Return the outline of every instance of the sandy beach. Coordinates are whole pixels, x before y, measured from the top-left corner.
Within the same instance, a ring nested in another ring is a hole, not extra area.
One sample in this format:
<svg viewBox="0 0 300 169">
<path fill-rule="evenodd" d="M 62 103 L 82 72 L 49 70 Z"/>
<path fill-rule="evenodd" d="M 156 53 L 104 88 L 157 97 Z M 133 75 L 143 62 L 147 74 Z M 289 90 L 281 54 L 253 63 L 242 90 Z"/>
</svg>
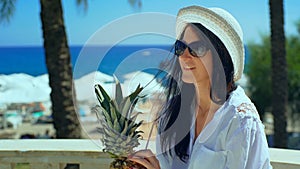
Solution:
<svg viewBox="0 0 300 169">
<path fill-rule="evenodd" d="M 19 139 L 23 135 L 34 135 L 36 138 L 43 137 L 47 129 L 49 132 L 48 136 L 55 136 L 55 131 L 54 127 L 52 123 L 34 123 L 30 121 L 20 123 L 17 127 L 10 126 L 5 129 L 0 129 L 0 139 Z M 153 128 L 152 135 L 149 137 L 153 140 L 156 133 L 156 125 L 153 126 L 153 122 L 159 109 L 160 102 L 152 98 L 145 101 L 140 101 L 136 106 L 136 112 L 141 112 L 144 114 L 140 114 L 137 119 L 137 122 L 143 120 L 143 124 L 139 128 L 144 132 L 142 135 L 143 139 L 148 139 L 150 134 L 151 128 Z M 84 112 L 83 115 L 78 116 L 82 130 L 82 138 L 87 139 L 100 139 L 100 136 L 97 130 L 101 125 L 98 120 L 96 114 L 90 112 L 90 106 L 85 105 L 82 111 Z"/>
<path fill-rule="evenodd" d="M 4 130 L 0 130 L 0 139 L 18 139 L 23 135 L 28 134 L 36 136 L 37 138 L 44 135 L 47 129 L 48 131 L 49 129 L 49 135 L 51 136 L 55 136 L 55 130 L 53 126 L 53 124 L 47 123 L 43 123 L 45 124 L 39 123 L 33 124 L 29 122 L 25 122 L 27 123 L 23 123 L 15 129 L 11 128 L 8 128 Z M 100 126 L 95 115 L 88 115 L 90 116 L 83 117 L 80 121 L 82 129 L 82 137 L 85 139 L 99 139 L 100 137 L 99 133 L 98 132 L 96 128 Z M 143 135 L 143 139 L 148 139 L 149 133 L 153 123 L 145 123 L 139 128 L 145 132 L 141 135 Z M 156 128 L 154 128 L 151 139 L 155 136 L 156 132 L 155 133 Z"/>
<path fill-rule="evenodd" d="M 0 75 L 0 89 L 1 93 L 0 102 L 0 138 L 19 138 L 24 134 L 31 134 L 36 136 L 40 136 L 44 134 L 47 129 L 50 135 L 55 135 L 55 131 L 52 124 L 38 123 L 33 123 L 23 119 L 26 116 L 30 116 L 31 120 L 34 111 L 41 112 L 45 115 L 51 115 L 51 109 L 50 94 L 51 90 L 48 84 L 48 76 L 47 74 L 40 76 L 34 77 L 27 74 L 19 73 L 21 74 Z M 96 115 L 90 112 L 92 106 L 98 104 L 94 92 L 94 84 L 101 84 L 107 91 L 107 93 L 113 97 L 115 84 L 112 76 L 96 71 L 75 80 L 76 97 L 78 102 L 79 110 L 78 114 L 79 114 L 83 133 L 82 134 L 84 138 L 99 138 L 97 130 L 98 123 Z M 125 79 L 121 84 L 124 96 L 131 92 L 138 84 L 145 85 L 155 77 L 151 74 L 140 72 L 133 72 L 128 74 L 124 75 L 123 79 Z M 144 112 L 157 111 L 149 100 L 139 105 L 138 110 L 146 114 L 138 120 L 143 120 L 149 122 L 154 117 Z M 22 120 L 18 120 L 15 125 L 4 130 L 1 127 L 1 123 L 4 116 L 12 116 L 22 118 Z M 150 100 L 156 91 L 160 91 L 161 87 L 157 82 L 153 81 L 142 93 L 144 95 L 148 95 Z M 146 130 L 149 128 L 148 123 L 142 126 L 146 132 L 145 133 L 145 138 L 148 134 Z M 22 80 L 22 84 L 18 83 Z"/>
</svg>

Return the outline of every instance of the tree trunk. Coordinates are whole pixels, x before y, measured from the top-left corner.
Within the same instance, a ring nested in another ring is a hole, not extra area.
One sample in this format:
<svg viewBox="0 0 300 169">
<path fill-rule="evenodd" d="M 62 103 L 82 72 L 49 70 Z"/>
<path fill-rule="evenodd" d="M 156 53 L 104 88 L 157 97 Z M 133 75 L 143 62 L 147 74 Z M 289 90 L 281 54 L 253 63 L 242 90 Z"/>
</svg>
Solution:
<svg viewBox="0 0 300 169">
<path fill-rule="evenodd" d="M 75 91 L 73 85 L 72 69 L 70 55 L 69 47 L 68 46 L 63 17 L 62 5 L 60 0 L 40 0 L 41 8 L 41 13 L 40 13 L 42 24 L 46 62 L 47 67 L 49 76 L 49 84 L 51 88 L 52 116 L 53 116 L 54 126 L 56 130 L 56 138 L 81 138 L 81 129 L 79 121 L 76 112 L 76 102 Z"/>
<path fill-rule="evenodd" d="M 285 45 L 284 24 L 284 17 L 283 0 L 269 0 L 270 13 L 271 29 L 271 47 L 272 63 L 271 61 L 272 69 L 272 111 L 274 118 L 274 147 L 281 148 L 287 148 L 287 133 L 286 128 L 287 124 L 286 119 L 287 107 L 288 91 L 287 70 L 287 66 Z"/>
</svg>

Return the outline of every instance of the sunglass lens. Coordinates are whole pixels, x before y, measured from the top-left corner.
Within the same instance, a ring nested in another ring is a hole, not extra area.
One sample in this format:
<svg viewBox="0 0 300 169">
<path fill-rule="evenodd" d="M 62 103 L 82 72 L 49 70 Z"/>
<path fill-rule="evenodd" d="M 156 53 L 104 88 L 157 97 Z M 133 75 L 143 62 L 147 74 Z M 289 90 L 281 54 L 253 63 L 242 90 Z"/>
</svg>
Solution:
<svg viewBox="0 0 300 169">
<path fill-rule="evenodd" d="M 179 57 L 180 56 L 184 53 L 184 52 L 187 47 L 189 52 L 192 56 L 197 57 L 203 57 L 206 53 L 208 50 L 206 44 L 200 41 L 194 42 L 188 45 L 188 46 L 184 43 L 181 41 L 177 40 L 175 43 L 175 55 Z"/>
<path fill-rule="evenodd" d="M 189 44 L 191 50 L 190 51 L 191 54 L 196 57 L 203 57 L 206 53 L 208 50 L 207 45 L 204 43 L 200 41 L 198 42 L 191 43 L 190 46 Z"/>
<path fill-rule="evenodd" d="M 178 56 L 182 55 L 187 46 L 182 42 L 178 40 L 175 42 L 175 54 Z"/>
</svg>

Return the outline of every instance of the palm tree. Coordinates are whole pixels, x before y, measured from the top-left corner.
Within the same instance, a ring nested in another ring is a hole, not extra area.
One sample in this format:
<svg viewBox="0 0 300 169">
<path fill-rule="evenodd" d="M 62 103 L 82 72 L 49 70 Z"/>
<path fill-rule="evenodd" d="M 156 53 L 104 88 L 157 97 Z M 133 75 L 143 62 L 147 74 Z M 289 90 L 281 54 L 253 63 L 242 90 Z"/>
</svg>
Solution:
<svg viewBox="0 0 300 169">
<path fill-rule="evenodd" d="M 54 127 L 56 130 L 56 138 L 81 138 L 81 128 L 76 113 L 76 103 L 75 90 L 73 80 L 71 60 L 70 52 L 67 40 L 67 36 L 65 30 L 61 0 L 40 0 L 41 10 L 40 15 L 42 24 L 44 43 L 46 61 L 49 77 L 49 85 L 51 88 L 51 94 L 50 94 L 52 105 L 52 113 L 54 121 Z M 15 10 L 15 4 L 16 0 L 0 0 L 0 22 L 9 22 Z M 127 0 L 134 8 L 136 3 L 139 9 L 141 6 L 141 0 Z M 88 6 L 87 0 L 76 0 L 77 5 L 83 5 L 86 12 L 87 4 Z"/>
<path fill-rule="evenodd" d="M 79 121 L 76 114 L 76 99 L 74 85 L 73 80 L 71 60 L 70 52 L 67 40 L 67 36 L 65 30 L 61 0 L 40 0 L 41 10 L 40 15 L 42 23 L 43 35 L 47 69 L 48 69 L 49 79 L 49 84 L 52 90 L 51 91 L 52 112 L 54 127 L 56 130 L 56 138 L 81 138 L 81 129 Z"/>
<path fill-rule="evenodd" d="M 15 10 L 15 4 L 16 0 L 0 0 L 0 23 L 3 22 L 9 22 Z"/>
<path fill-rule="evenodd" d="M 81 128 L 76 113 L 76 100 L 74 84 L 73 80 L 70 50 L 68 45 L 63 16 L 63 13 L 61 0 L 40 0 L 41 10 L 40 14 L 42 25 L 46 61 L 49 77 L 49 84 L 51 88 L 51 94 L 50 94 L 52 105 L 52 113 L 54 121 L 54 127 L 56 130 L 56 138 L 81 138 Z M 15 4 L 16 0 L 0 0 L 0 22 L 3 21 L 9 22 L 10 17 L 12 16 L 15 9 Z M 87 0 L 76 0 L 78 6 L 84 4 L 84 9 L 87 10 Z M 134 6 L 138 2 L 138 7 L 141 8 L 141 3 L 139 0 L 129 1 L 129 3 Z M 70 164 L 65 168 L 78 168 L 78 165 Z"/>
<path fill-rule="evenodd" d="M 285 46 L 284 23 L 284 17 L 283 0 L 269 0 L 270 15 L 271 27 L 271 51 L 272 59 L 271 63 L 272 67 L 272 111 L 274 118 L 274 147 L 283 148 L 287 148 L 287 133 L 286 129 L 287 123 L 286 117 L 287 107 L 288 89 L 287 68 L 286 53 Z"/>
<path fill-rule="evenodd" d="M 41 8 L 41 17 L 43 33 L 46 62 L 49 76 L 49 83 L 51 90 L 52 113 L 54 120 L 54 127 L 56 130 L 56 138 L 81 138 L 81 127 L 75 111 L 77 106 L 75 96 L 75 91 L 73 85 L 72 68 L 71 66 L 70 55 L 64 23 L 62 12 L 61 0 L 40 0 Z M 0 0 L 0 21 L 5 22 L 9 22 L 9 20 L 12 16 L 15 9 L 15 4 L 16 0 Z M 87 0 L 77 0 L 77 4 L 83 4 L 87 6 Z"/>
</svg>

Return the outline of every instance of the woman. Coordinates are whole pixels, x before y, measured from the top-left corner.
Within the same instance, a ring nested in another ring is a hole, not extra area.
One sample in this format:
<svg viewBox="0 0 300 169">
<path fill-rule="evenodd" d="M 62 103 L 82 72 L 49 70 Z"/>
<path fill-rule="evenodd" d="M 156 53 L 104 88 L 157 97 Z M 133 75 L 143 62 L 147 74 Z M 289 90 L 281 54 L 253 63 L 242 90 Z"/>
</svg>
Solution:
<svg viewBox="0 0 300 169">
<path fill-rule="evenodd" d="M 180 10 L 177 16 L 176 28 L 177 40 L 175 43 L 175 54 L 176 58 L 172 64 L 171 69 L 170 77 L 168 81 L 168 101 L 164 108 L 159 119 L 156 156 L 149 150 L 142 150 L 130 156 L 130 160 L 140 163 L 149 169 L 193 169 L 206 168 L 221 169 L 225 168 L 232 169 L 267 169 L 271 168 L 267 144 L 264 131 L 264 127 L 260 119 L 256 109 L 241 87 L 236 85 L 235 82 L 240 79 L 243 71 L 244 63 L 244 50 L 242 38 L 242 31 L 237 21 L 227 12 L 218 8 L 205 8 L 197 6 L 190 6 Z"/>
</svg>

